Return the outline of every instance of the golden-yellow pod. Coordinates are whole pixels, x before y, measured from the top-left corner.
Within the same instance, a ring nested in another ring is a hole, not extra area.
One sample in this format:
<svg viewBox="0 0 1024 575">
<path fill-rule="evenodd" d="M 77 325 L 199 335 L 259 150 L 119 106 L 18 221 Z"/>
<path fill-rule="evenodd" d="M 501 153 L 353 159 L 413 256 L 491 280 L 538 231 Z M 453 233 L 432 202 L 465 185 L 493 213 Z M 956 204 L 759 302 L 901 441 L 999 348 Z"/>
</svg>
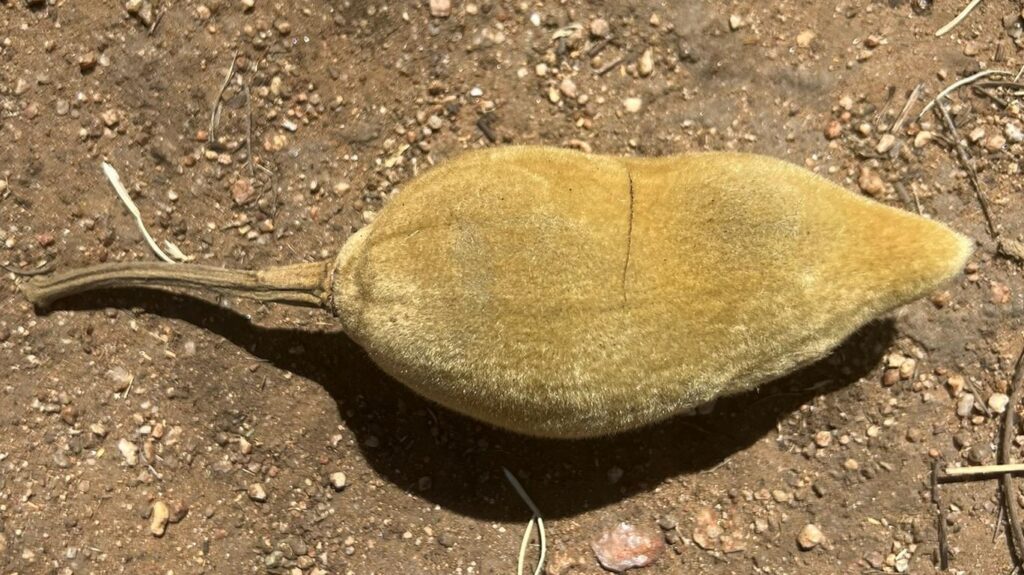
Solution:
<svg viewBox="0 0 1024 575">
<path fill-rule="evenodd" d="M 37 306 L 89 288 L 124 286 L 203 288 L 263 300 L 325 306 L 337 315 L 346 332 L 391 376 L 446 407 L 509 430 L 545 437 L 587 437 L 623 431 L 655 422 L 720 396 L 747 390 L 820 358 L 867 321 L 926 294 L 958 274 L 973 249 L 972 242 L 939 223 L 868 200 L 792 164 L 757 155 L 710 153 L 646 159 L 591 155 L 547 147 L 502 147 L 467 153 L 414 179 L 384 207 L 376 220 L 346 241 L 335 260 L 245 272 L 200 266 L 141 263 L 100 265 L 27 282 L 23 291 Z"/>
</svg>

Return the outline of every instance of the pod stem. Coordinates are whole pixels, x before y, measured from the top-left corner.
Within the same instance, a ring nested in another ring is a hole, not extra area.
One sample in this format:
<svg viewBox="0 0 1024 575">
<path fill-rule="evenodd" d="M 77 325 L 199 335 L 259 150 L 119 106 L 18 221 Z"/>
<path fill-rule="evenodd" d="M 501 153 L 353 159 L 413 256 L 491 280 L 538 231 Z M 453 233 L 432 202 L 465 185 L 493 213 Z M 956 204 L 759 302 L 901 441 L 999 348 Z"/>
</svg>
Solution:
<svg viewBox="0 0 1024 575">
<path fill-rule="evenodd" d="M 80 293 L 107 288 L 194 289 L 268 302 L 278 302 L 308 306 L 327 307 L 330 294 L 330 275 L 329 262 L 321 261 L 273 267 L 261 270 L 236 270 L 203 265 L 138 262 L 101 264 L 67 271 L 47 277 L 38 277 L 22 285 L 22 291 L 29 301 L 39 307 L 45 307 L 59 299 Z"/>
</svg>

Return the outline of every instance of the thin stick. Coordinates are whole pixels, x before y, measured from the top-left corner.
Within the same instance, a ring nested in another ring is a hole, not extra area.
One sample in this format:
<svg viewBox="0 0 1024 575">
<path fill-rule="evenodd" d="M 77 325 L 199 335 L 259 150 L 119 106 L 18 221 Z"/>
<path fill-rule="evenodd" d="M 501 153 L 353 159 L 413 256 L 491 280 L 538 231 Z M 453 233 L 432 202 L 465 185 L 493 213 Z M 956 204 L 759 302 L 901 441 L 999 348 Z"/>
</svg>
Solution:
<svg viewBox="0 0 1024 575">
<path fill-rule="evenodd" d="M 128 385 L 125 390 L 121 397 L 122 401 L 126 400 L 134 384 L 136 377 L 132 375 Z"/>
<path fill-rule="evenodd" d="M 490 116 L 486 114 L 479 117 L 476 123 L 476 125 L 487 139 L 492 144 L 497 142 L 497 134 L 495 133 L 493 128 L 490 124 Z"/>
<path fill-rule="evenodd" d="M 219 117 L 222 104 L 223 95 L 227 88 L 235 72 L 237 57 L 237 51 L 233 53 L 229 69 L 224 81 L 217 95 L 211 115 L 209 130 L 209 137 L 211 142 L 216 142 L 216 129 L 219 123 Z"/>
<path fill-rule="evenodd" d="M 996 74 L 1010 75 L 1012 73 L 1004 70 L 993 69 L 995 70 L 985 70 L 963 79 L 956 81 L 945 88 L 923 108 L 916 118 L 918 120 L 935 106 L 937 102 L 959 88 L 976 81 L 981 78 Z"/>
<path fill-rule="evenodd" d="M 512 473 L 506 468 L 502 468 L 506 478 L 527 506 L 531 509 L 533 516 L 528 524 L 519 555 L 518 564 L 518 575 L 522 575 L 525 557 L 525 553 L 535 520 L 538 528 L 540 543 L 540 556 L 535 570 L 534 575 L 540 575 L 543 570 L 546 558 L 546 535 L 543 520 L 540 512 L 538 508 Z"/>
<path fill-rule="evenodd" d="M 938 479 L 939 475 L 939 461 L 935 460 L 932 467 L 931 482 L 931 499 L 937 510 L 937 528 L 939 551 L 939 567 L 941 571 L 947 571 L 949 563 L 949 551 L 946 527 L 946 512 L 942 502 Z"/>
<path fill-rule="evenodd" d="M 603 66 L 595 71 L 595 75 L 601 76 L 605 75 L 605 74 L 621 64 L 624 60 L 624 57 L 621 56 Z"/>
<path fill-rule="evenodd" d="M 247 155 L 247 163 L 251 178 L 255 178 L 255 169 L 254 167 L 255 161 L 253 157 L 252 146 L 252 125 L 253 127 L 252 115 L 251 96 L 249 86 L 247 82 L 244 86 L 244 92 L 246 100 L 247 116 L 247 133 L 246 137 Z"/>
<path fill-rule="evenodd" d="M 894 189 L 902 202 L 908 211 L 910 210 L 912 206 L 915 206 L 920 216 L 921 212 L 919 202 L 916 201 L 916 198 L 911 198 L 902 182 L 895 182 L 893 185 Z"/>
<path fill-rule="evenodd" d="M 969 179 L 973 187 L 984 217 L 987 223 L 990 234 L 994 238 L 999 235 L 992 216 L 988 198 L 980 186 L 973 164 L 967 151 L 961 143 L 960 138 L 955 126 L 944 105 L 940 102 L 937 109 L 940 116 L 950 131 L 953 138 L 953 143 L 960 161 L 968 173 Z M 986 405 L 982 402 L 983 407 L 988 411 Z"/>
<path fill-rule="evenodd" d="M 970 388 L 975 398 L 975 405 L 979 405 L 985 413 L 987 417 L 991 418 L 993 414 L 983 397 L 976 383 L 969 378 L 966 378 L 967 383 Z"/>
<path fill-rule="evenodd" d="M 916 189 L 911 185 L 911 193 L 914 200 L 915 205 L 917 213 L 923 216 L 923 211 L 921 205 Z"/>
<path fill-rule="evenodd" d="M 934 33 L 936 37 L 940 37 L 947 33 L 958 25 L 961 21 L 965 19 L 969 14 L 982 0 L 972 0 L 956 17 L 944 26 Z"/>
<path fill-rule="evenodd" d="M 944 476 L 940 477 L 940 481 L 947 478 L 968 479 L 982 479 L 991 476 L 1006 474 L 1015 474 L 1024 473 L 1024 464 L 1004 464 L 980 466 L 958 467 L 947 467 L 944 471 Z"/>
<path fill-rule="evenodd" d="M 1007 101 L 987 88 L 983 87 L 979 84 L 971 87 L 976 93 L 987 97 L 991 99 L 995 102 L 1001 107 L 1006 108 L 1009 104 Z"/>
<path fill-rule="evenodd" d="M 101 165 L 104 173 L 114 188 L 117 194 L 128 210 L 134 218 L 139 229 L 143 235 L 145 240 L 153 252 L 161 259 L 168 263 L 176 263 L 176 261 L 164 252 L 149 233 L 142 218 L 139 210 L 122 184 L 118 172 L 109 164 L 104 161 Z"/>
<path fill-rule="evenodd" d="M 1013 439 L 1016 435 L 1017 415 L 1016 411 L 1020 403 L 1022 394 L 1024 394 L 1024 351 L 1022 351 L 1016 362 L 1014 374 L 1011 383 L 1012 390 L 1009 403 L 1004 416 L 1000 447 L 998 455 L 998 462 L 1004 465 L 1009 463 Z M 1013 550 L 1016 557 L 1016 567 L 1021 567 L 1024 560 L 1024 533 L 1021 528 L 1019 513 L 1015 500 L 1016 490 L 1014 486 L 1012 473 L 1005 473 L 1001 476 L 1000 481 Z"/>
<path fill-rule="evenodd" d="M 992 543 L 995 543 L 998 537 L 1000 529 L 1003 519 L 1005 511 L 1005 507 L 1000 504 L 998 511 L 997 520 L 994 525 L 993 533 L 992 538 Z"/>
<path fill-rule="evenodd" d="M 154 21 L 148 31 L 148 34 L 151 35 L 153 34 L 160 23 L 163 17 L 166 12 L 166 8 L 165 10 L 159 12 L 154 20 Z"/>
<path fill-rule="evenodd" d="M 896 120 L 889 132 L 893 134 L 898 134 L 906 120 L 913 105 L 915 104 L 919 97 L 924 85 L 923 83 L 919 83 L 912 91 Z"/>
<path fill-rule="evenodd" d="M 1010 81 L 991 80 L 993 81 L 980 82 L 976 85 L 983 88 L 1003 88 L 1019 90 L 1024 90 L 1024 85 L 1017 80 Z"/>
</svg>

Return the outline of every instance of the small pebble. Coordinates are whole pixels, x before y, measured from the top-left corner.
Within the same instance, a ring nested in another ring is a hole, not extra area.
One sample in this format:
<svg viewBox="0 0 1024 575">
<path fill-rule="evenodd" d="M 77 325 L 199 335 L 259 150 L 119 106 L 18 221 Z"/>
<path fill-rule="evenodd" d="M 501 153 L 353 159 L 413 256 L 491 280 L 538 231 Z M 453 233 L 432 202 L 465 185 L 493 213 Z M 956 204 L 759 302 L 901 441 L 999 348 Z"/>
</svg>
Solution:
<svg viewBox="0 0 1024 575">
<path fill-rule="evenodd" d="M 1024 262 L 1024 242 L 1022 242 L 1010 239 L 1001 239 L 998 244 L 998 249 L 999 253 L 1019 262 Z"/>
<path fill-rule="evenodd" d="M 992 450 L 988 445 L 979 443 L 969 448 L 965 456 L 968 462 L 973 465 L 982 465 L 988 462 L 992 455 Z"/>
<path fill-rule="evenodd" d="M 1015 143 L 1024 142 L 1024 131 L 1021 127 L 1014 123 L 1009 123 L 1005 125 L 1004 131 L 1006 138 Z"/>
<path fill-rule="evenodd" d="M 154 536 L 159 537 L 164 535 L 170 516 L 169 506 L 164 501 L 156 501 L 152 507 L 150 526 L 150 531 Z"/>
<path fill-rule="evenodd" d="M 608 21 L 602 18 L 598 18 L 590 21 L 589 30 L 592 37 L 599 38 L 604 38 L 608 36 L 610 32 L 610 27 Z"/>
<path fill-rule="evenodd" d="M 837 120 L 833 119 L 825 126 L 824 133 L 825 137 L 829 140 L 833 140 L 841 136 L 843 128 L 841 123 Z"/>
<path fill-rule="evenodd" d="M 930 142 L 931 142 L 934 136 L 933 132 L 926 130 L 922 130 L 915 135 L 913 144 L 915 148 L 921 148 L 925 146 Z"/>
<path fill-rule="evenodd" d="M 79 58 L 78 63 L 81 74 L 87 74 L 91 72 L 95 69 L 98 62 L 98 55 L 94 52 L 88 52 Z"/>
<path fill-rule="evenodd" d="M 729 16 L 729 26 L 731 30 L 735 31 L 740 29 L 747 25 L 742 15 L 734 14 Z"/>
<path fill-rule="evenodd" d="M 125 461 L 128 466 L 135 466 L 138 462 L 138 456 L 139 448 L 132 442 L 122 438 L 118 442 L 117 446 Z"/>
<path fill-rule="evenodd" d="M 900 373 L 898 369 L 889 368 L 883 372 L 882 383 L 883 387 L 890 387 L 894 385 L 899 381 L 900 377 Z"/>
<path fill-rule="evenodd" d="M 881 552 L 874 551 L 865 556 L 865 560 L 871 568 L 877 571 L 882 571 L 883 569 L 885 558 Z"/>
<path fill-rule="evenodd" d="M 559 91 L 568 98 L 572 99 L 576 99 L 578 95 L 578 90 L 576 85 L 571 78 L 564 78 L 561 82 L 559 87 Z"/>
<path fill-rule="evenodd" d="M 1006 394 L 1000 393 L 994 393 L 989 397 L 987 402 L 990 409 L 994 412 L 1000 414 L 1004 413 L 1009 402 L 1009 398 Z"/>
<path fill-rule="evenodd" d="M 623 104 L 627 112 L 632 113 L 637 113 L 641 110 L 643 103 L 642 99 L 638 97 L 630 97 L 623 100 Z"/>
<path fill-rule="evenodd" d="M 637 66 L 637 71 L 641 77 L 645 77 L 649 76 L 653 73 L 654 67 L 653 50 L 649 48 L 644 51 L 639 60 Z"/>
<path fill-rule="evenodd" d="M 342 491 L 346 487 L 347 483 L 347 479 L 345 473 L 339 471 L 330 474 L 329 479 L 330 483 L 332 487 L 335 491 Z"/>
<path fill-rule="evenodd" d="M 452 548 L 455 544 L 453 537 L 447 532 L 443 531 L 437 535 L 436 540 L 442 547 L 447 548 Z"/>
<path fill-rule="evenodd" d="M 601 566 L 610 571 L 619 573 L 630 569 L 648 566 L 655 562 L 665 550 L 664 538 L 659 534 L 639 529 L 628 523 L 622 522 L 612 528 L 606 530 L 595 540 L 591 543 L 591 547 Z"/>
<path fill-rule="evenodd" d="M 920 443 L 924 438 L 924 434 L 920 429 L 912 427 L 908 429 L 905 436 L 907 441 L 911 443 Z"/>
<path fill-rule="evenodd" d="M 254 483 L 249 485 L 247 489 L 247 493 L 250 499 L 257 502 L 265 502 L 267 499 L 267 494 L 264 488 L 260 483 Z"/>
<path fill-rule="evenodd" d="M 452 5 L 451 0 L 430 0 L 429 4 L 431 17 L 446 18 L 451 14 Z"/>
<path fill-rule="evenodd" d="M 815 32 L 811 30 L 804 30 L 797 35 L 796 40 L 797 46 L 801 48 L 809 48 L 817 36 Z"/>
<path fill-rule="evenodd" d="M 882 195 L 885 190 L 885 185 L 883 180 L 875 170 L 865 166 L 861 170 L 858 179 L 858 184 L 862 191 L 870 196 L 877 197 Z"/>
<path fill-rule="evenodd" d="M 879 141 L 876 147 L 876 151 L 880 154 L 884 154 L 888 152 L 892 149 L 896 142 L 896 138 L 892 133 L 887 133 L 882 136 Z"/>
<path fill-rule="evenodd" d="M 833 437 L 831 433 L 827 431 L 820 431 L 815 434 L 814 442 L 817 447 L 821 448 L 825 448 L 831 445 Z"/>
<path fill-rule="evenodd" d="M 988 150 L 993 152 L 1002 149 L 1006 144 L 1006 138 L 1001 134 L 995 134 L 985 139 L 984 143 L 984 147 Z"/>
<path fill-rule="evenodd" d="M 957 415 L 962 418 L 970 416 L 973 410 L 975 400 L 974 395 L 970 393 L 962 394 L 957 402 L 956 411 Z"/>
<path fill-rule="evenodd" d="M 965 379 L 960 374 L 952 374 L 947 379 L 946 385 L 949 389 L 950 393 L 953 397 L 957 396 L 964 390 L 966 383 Z"/>
<path fill-rule="evenodd" d="M 804 551 L 808 551 L 815 548 L 824 540 L 824 536 L 820 529 L 813 524 L 807 524 L 802 528 L 797 537 L 797 542 L 800 549 Z"/>
</svg>

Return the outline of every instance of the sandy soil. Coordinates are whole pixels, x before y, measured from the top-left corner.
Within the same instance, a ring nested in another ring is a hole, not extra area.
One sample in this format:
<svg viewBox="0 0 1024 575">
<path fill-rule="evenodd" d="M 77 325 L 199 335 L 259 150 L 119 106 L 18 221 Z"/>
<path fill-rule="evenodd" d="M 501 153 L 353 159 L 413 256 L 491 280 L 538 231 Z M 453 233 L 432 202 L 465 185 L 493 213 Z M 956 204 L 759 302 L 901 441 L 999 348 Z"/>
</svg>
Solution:
<svg viewBox="0 0 1024 575">
<path fill-rule="evenodd" d="M 605 530 L 628 521 L 668 545 L 647 574 L 937 572 L 937 529 L 928 480 L 933 463 L 992 463 L 1000 416 L 986 407 L 1006 393 L 1024 329 L 1021 262 L 1009 254 L 1024 233 L 1020 86 L 965 87 L 951 97 L 952 118 L 991 205 L 1001 244 L 991 235 L 946 126 L 920 108 L 946 85 L 983 69 L 1019 70 L 1023 61 L 1020 4 L 988 0 L 941 39 L 933 34 L 967 3 L 946 1 L 732 2 L 640 1 L 455 2 L 447 16 L 434 15 L 446 2 L 182 1 L 6 0 L 0 8 L 0 262 L 15 271 L 154 258 L 99 168 L 104 159 L 119 169 L 153 235 L 203 263 L 248 268 L 327 257 L 418 173 L 467 149 L 510 143 L 544 143 L 607 153 L 652 155 L 708 149 L 759 152 L 793 161 L 878 200 L 944 221 L 979 241 L 966 275 L 939 293 L 869 326 L 826 360 L 755 393 L 720 401 L 713 411 L 620 437 L 572 443 L 528 439 L 486 427 L 423 401 L 381 373 L 325 314 L 230 299 L 216 302 L 152 292 L 108 292 L 78 297 L 40 315 L 20 297 L 14 272 L 0 278 L 0 573 L 76 573 L 488 574 L 513 572 L 528 511 L 501 473 L 512 470 L 546 516 L 550 574 L 602 574 L 590 545 Z M 943 486 L 952 569 L 973 574 L 1008 573 L 1012 565 L 994 481 Z M 811 550 L 800 549 L 797 536 L 811 523 L 823 534 Z M 886 136 L 918 84 L 922 91 L 899 129 Z M 153 514 L 168 512 L 162 535 L 152 533 Z M 211 113 L 219 95 L 220 119 L 211 131 Z"/>
</svg>

